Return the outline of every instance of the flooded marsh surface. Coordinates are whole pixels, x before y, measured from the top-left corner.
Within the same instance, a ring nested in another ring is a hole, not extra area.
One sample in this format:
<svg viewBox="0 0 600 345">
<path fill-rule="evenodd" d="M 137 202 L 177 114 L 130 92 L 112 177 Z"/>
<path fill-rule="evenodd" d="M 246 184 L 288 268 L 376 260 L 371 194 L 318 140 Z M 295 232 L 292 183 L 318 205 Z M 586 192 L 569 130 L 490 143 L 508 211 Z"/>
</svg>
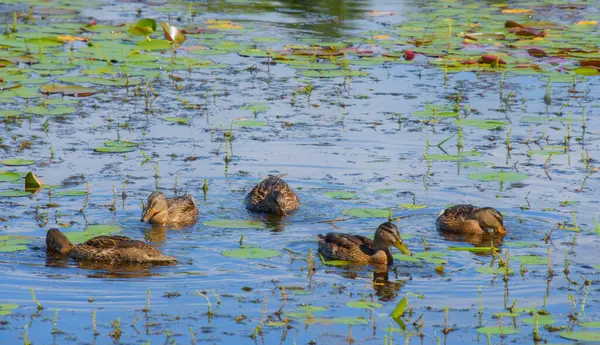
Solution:
<svg viewBox="0 0 600 345">
<path fill-rule="evenodd" d="M 2 343 L 49 344 L 224 344 L 354 344 L 470 344 L 531 343 L 568 344 L 600 340 L 598 185 L 600 71 L 599 7 L 596 3 L 574 4 L 557 1 L 472 2 L 320 1 L 221 1 L 216 3 L 173 1 L 57 1 L 40 3 L 22 0 L 0 4 L 6 34 L 0 37 L 0 128 L 2 135 L 0 186 L 0 337 Z M 46 258 L 44 236 L 51 227 L 58 227 L 76 244 L 98 235 L 118 234 L 145 241 L 178 260 L 177 265 L 160 266 L 101 264 Z M 379 224 L 391 218 L 395 221 L 413 257 L 392 250 L 396 259 L 390 270 L 322 261 L 317 252 L 317 234 L 341 231 L 370 237 Z M 508 234 L 502 239 L 453 236 L 436 231 L 435 221 L 441 209 L 461 203 L 495 207 L 503 213 Z M 243 197 L 268 174 L 281 174 L 302 200 L 301 208 L 284 218 L 246 212 Z M 168 196 L 193 194 L 200 212 L 197 224 L 184 227 L 158 227 L 140 222 L 142 205 L 156 188 Z M 40 177 L 43 186 L 35 190 L 23 188 L 29 171 Z"/>
</svg>

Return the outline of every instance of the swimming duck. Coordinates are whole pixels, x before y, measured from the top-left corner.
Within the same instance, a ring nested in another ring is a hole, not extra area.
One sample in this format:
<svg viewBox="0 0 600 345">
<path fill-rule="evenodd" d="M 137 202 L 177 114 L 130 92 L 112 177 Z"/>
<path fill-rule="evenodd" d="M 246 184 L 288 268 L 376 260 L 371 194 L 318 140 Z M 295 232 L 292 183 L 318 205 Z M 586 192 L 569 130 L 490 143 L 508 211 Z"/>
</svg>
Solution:
<svg viewBox="0 0 600 345">
<path fill-rule="evenodd" d="M 141 219 L 142 222 L 148 222 L 161 225 L 178 223 L 182 224 L 196 222 L 198 214 L 198 209 L 192 196 L 187 194 L 179 197 L 167 198 L 160 192 L 154 192 L 150 194 L 146 207 L 143 211 Z"/>
<path fill-rule="evenodd" d="M 354 235 L 343 233 L 329 233 L 325 235 L 318 235 L 319 253 L 328 259 L 350 261 L 360 263 L 368 263 L 380 265 L 389 265 L 393 263 L 393 258 L 389 247 L 394 246 L 407 255 L 412 255 L 403 242 L 397 226 L 390 222 L 385 222 L 380 225 L 375 232 L 374 240 L 358 235 Z"/>
<path fill-rule="evenodd" d="M 440 213 L 436 221 L 436 225 L 439 230 L 458 233 L 473 234 L 491 234 L 495 233 L 502 234 L 506 234 L 506 228 L 504 227 L 502 214 L 494 208 L 488 207 L 479 208 L 472 205 L 455 205 L 444 210 Z"/>
<path fill-rule="evenodd" d="M 68 256 L 77 260 L 82 260 L 112 262 L 131 262 L 140 263 L 144 262 L 153 263 L 175 263 L 177 259 L 165 255 L 145 242 L 134 240 L 124 236 L 99 236 L 92 238 L 81 244 L 74 245 L 69 240 L 60 230 L 54 228 L 47 231 L 46 246 L 47 253 Z"/>
<path fill-rule="evenodd" d="M 295 193 L 286 182 L 281 179 L 280 176 L 270 175 L 254 187 L 247 195 L 244 202 L 248 211 L 272 213 L 283 216 L 299 207 L 300 201 Z"/>
</svg>

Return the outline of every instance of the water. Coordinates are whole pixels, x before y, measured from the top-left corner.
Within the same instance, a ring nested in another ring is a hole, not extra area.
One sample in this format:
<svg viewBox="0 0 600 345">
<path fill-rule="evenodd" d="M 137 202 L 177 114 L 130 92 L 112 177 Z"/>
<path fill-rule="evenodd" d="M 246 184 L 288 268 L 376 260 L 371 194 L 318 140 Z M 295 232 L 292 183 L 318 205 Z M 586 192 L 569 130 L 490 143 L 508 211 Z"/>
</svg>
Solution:
<svg viewBox="0 0 600 345">
<path fill-rule="evenodd" d="M 370 72 L 366 78 L 307 78 L 283 63 L 266 66 L 263 58 L 246 58 L 232 53 L 212 56 L 193 56 L 231 65 L 225 69 L 179 70 L 176 87 L 165 72 L 150 85 L 158 93 L 149 113 L 145 112 L 144 83 L 138 96 L 134 88 L 93 87 L 107 92 L 81 99 L 75 113 L 61 118 L 36 116 L 5 125 L 3 158 L 25 158 L 37 161 L 32 167 L 3 167 L 11 171 L 34 171 L 47 184 L 58 185 L 69 176 L 82 174 L 92 193 L 83 212 L 86 197 L 52 197 L 59 207 L 49 207 L 48 189 L 29 197 L 0 199 L 4 228 L 0 235 L 20 234 L 35 237 L 26 251 L 1 253 L 0 264 L 5 274 L 0 286 L 1 302 L 19 304 L 12 314 L 1 317 L 0 338 L 4 344 L 22 342 L 25 324 L 32 344 L 177 343 L 262 343 L 266 344 L 349 343 L 384 343 L 390 340 L 389 327 L 399 328 L 389 315 L 408 292 L 424 295 L 422 299 L 408 295 L 413 316 L 405 317 L 407 331 L 391 333 L 395 343 L 434 344 L 487 343 L 489 338 L 475 329 L 499 324 L 493 314 L 505 311 L 517 299 L 517 306 L 548 310 L 564 330 L 574 326 L 570 296 L 574 296 L 579 321 L 598 321 L 597 256 L 598 239 L 596 229 L 598 177 L 583 165 L 582 152 L 593 159 L 598 152 L 598 80 L 592 77 L 578 87 L 579 93 L 569 92 L 569 84 L 552 84 L 552 104 L 545 104 L 546 78 L 537 76 L 465 72 L 446 74 L 419 54 L 413 64 L 395 63 L 351 67 Z M 192 4 L 199 14 L 188 24 L 203 27 L 208 19 L 231 19 L 246 29 L 226 31 L 225 39 L 277 50 L 313 37 L 330 41 L 391 31 L 408 18 L 429 13 L 425 2 L 353 1 L 279 2 Z M 316 256 L 316 235 L 334 230 L 369 235 L 385 218 L 353 218 L 341 212 L 361 207 L 391 209 L 412 252 L 424 252 L 423 238 L 431 250 L 445 253 L 444 274 L 435 273 L 436 263 L 398 261 L 383 285 L 373 284 L 374 269 L 367 267 L 327 267 Z M 82 231 L 87 224 L 115 224 L 122 228 L 121 235 L 149 240 L 165 253 L 179 258 L 178 266 L 150 267 L 117 267 L 46 261 L 43 239 L 48 228 L 61 226 L 66 231 Z M 535 254 L 546 259 L 548 247 L 554 276 L 549 275 L 547 265 L 527 265 L 528 272 L 521 274 L 519 261 L 510 261 L 514 276 L 486 275 L 475 270 L 493 263 L 490 254 L 447 250 L 447 246 L 471 246 L 462 239 L 443 236 L 433 228 L 440 209 L 457 202 L 493 206 L 504 213 L 509 232 L 501 245 L 501 256 Z M 190 193 L 199 201 L 200 222 L 184 229 L 159 229 L 140 223 L 141 203 L 157 185 L 168 195 Z M 282 173 L 304 202 L 299 210 L 281 222 L 245 211 L 242 204 L 245 194 L 266 175 Z M 91 15 L 101 24 L 135 23 L 138 7 L 144 17 L 167 20 L 180 27 L 188 26 L 187 4 L 111 2 L 83 9 L 83 3 L 71 3 L 82 12 L 68 21 L 84 22 Z M 458 93 L 470 119 L 491 119 L 509 122 L 500 130 L 457 125 L 452 119 L 432 120 L 411 115 L 429 104 L 453 105 Z M 273 259 L 239 259 L 222 256 L 222 251 L 238 248 L 243 234 L 243 244 L 282 251 Z M 521 322 L 526 315 L 502 318 L 503 327 L 516 325 L 520 334 L 491 337 L 491 342 L 532 343 L 532 326 Z M 470 173 L 498 171 L 527 173 L 528 178 L 520 182 L 481 182 L 467 178 Z M 98 154 L 93 149 L 117 138 L 141 143 L 140 149 L 127 154 Z M 260 220 L 268 229 L 221 229 L 202 224 L 213 219 Z M 269 122 L 265 127 L 233 127 L 233 139 L 229 148 L 224 136 L 234 118 L 254 119 Z M 527 153 L 547 145 L 560 145 L 569 133 L 572 137 L 568 153 L 548 156 Z M 424 155 L 455 154 L 477 150 L 481 155 L 458 161 L 425 160 Z M 362 299 L 383 304 L 374 310 L 349 308 L 345 303 Z M 356 199 L 338 200 L 325 197 L 324 191 L 355 191 Z M 555 229 L 548 244 L 542 241 L 558 222 L 574 228 L 573 213 L 581 233 Z M 307 305 L 328 308 L 307 318 L 291 317 Z M 255 113 L 241 108 L 252 102 L 265 102 L 270 109 Z M 541 337 L 551 343 L 568 342 L 540 326 Z M 183 48 L 207 43 L 201 37 L 189 34 Z M 16 103 L 3 104 L 3 110 L 22 109 L 27 101 L 16 97 Z M 521 121 L 529 115 L 555 119 L 540 124 Z M 309 275 L 307 256 L 312 248 L 317 271 Z M 368 17 L 369 10 L 399 12 L 394 16 Z M 161 117 L 185 117 L 190 125 L 168 123 Z M 449 308 L 447 326 L 455 330 L 444 335 L 444 306 Z M 281 38 L 275 43 L 254 43 L 256 37 Z M 111 337 L 116 319 L 120 321 L 121 338 Z M 44 309 L 39 312 L 29 290 L 33 288 Z M 310 97 L 297 91 L 309 84 L 315 87 Z M 38 20 L 39 25 L 58 25 L 62 19 Z M 2 190 L 21 188 L 19 183 L 2 182 Z M 33 142 L 30 149 L 17 150 L 22 140 Z M 46 59 L 66 63 L 65 58 L 56 59 L 49 47 Z M 86 65 L 71 70 L 65 75 L 81 75 Z M 508 151 L 504 139 L 509 128 L 512 150 Z M 583 141 L 581 116 L 586 106 L 585 134 Z M 398 205 L 415 203 L 425 207 L 414 210 Z M 94 335 L 91 312 L 95 311 L 98 335 Z M 209 187 L 205 200 L 201 189 L 205 178 Z M 26 1 L 3 8 L 8 14 Z M 86 190 L 85 182 L 65 189 Z M 478 166 L 464 165 L 464 160 L 486 163 Z M 565 277 L 565 255 L 571 266 Z M 182 99 L 196 106 L 185 109 Z M 375 50 L 390 48 L 377 42 Z M 526 248 L 513 242 L 528 241 Z M 70 52 L 67 44 L 58 51 Z M 42 128 L 49 118 L 47 134 Z"/>
</svg>

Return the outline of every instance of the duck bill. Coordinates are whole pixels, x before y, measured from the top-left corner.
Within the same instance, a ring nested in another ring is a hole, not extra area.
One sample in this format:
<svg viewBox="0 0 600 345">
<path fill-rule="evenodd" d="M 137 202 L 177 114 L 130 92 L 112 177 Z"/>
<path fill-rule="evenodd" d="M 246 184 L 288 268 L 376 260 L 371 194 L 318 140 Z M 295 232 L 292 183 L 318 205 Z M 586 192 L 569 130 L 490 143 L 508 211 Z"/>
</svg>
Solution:
<svg viewBox="0 0 600 345">
<path fill-rule="evenodd" d="M 152 208 L 144 210 L 144 211 L 142 215 L 141 222 L 146 222 L 150 220 L 156 213 L 156 211 Z"/>
<path fill-rule="evenodd" d="M 503 235 L 506 234 L 506 228 L 502 225 L 499 227 L 498 227 L 497 231 L 498 233 Z"/>
<path fill-rule="evenodd" d="M 393 245 L 398 249 L 404 254 L 408 255 L 412 255 L 411 251 L 407 248 L 405 244 L 399 241 L 398 241 Z"/>
</svg>

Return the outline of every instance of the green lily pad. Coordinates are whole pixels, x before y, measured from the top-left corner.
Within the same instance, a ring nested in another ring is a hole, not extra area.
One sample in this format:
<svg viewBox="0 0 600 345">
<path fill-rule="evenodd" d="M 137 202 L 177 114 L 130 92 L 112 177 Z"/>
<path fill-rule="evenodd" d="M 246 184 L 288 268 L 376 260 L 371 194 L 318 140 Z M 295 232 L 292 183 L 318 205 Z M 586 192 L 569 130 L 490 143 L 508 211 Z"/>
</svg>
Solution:
<svg viewBox="0 0 600 345">
<path fill-rule="evenodd" d="M 352 216 L 358 218 L 387 218 L 389 215 L 389 210 L 382 209 L 362 208 L 354 208 L 352 209 L 343 210 L 342 213 L 346 215 Z"/>
<path fill-rule="evenodd" d="M 340 199 L 344 200 L 353 199 L 357 197 L 357 195 L 355 192 L 337 191 L 329 191 L 331 192 L 326 192 L 323 194 L 327 197 L 335 199 Z"/>
<path fill-rule="evenodd" d="M 100 236 L 117 234 L 121 231 L 120 227 L 116 225 L 104 225 L 91 225 L 87 226 L 85 230 L 80 232 L 64 232 L 65 236 L 73 243 L 80 243 L 84 242 L 93 237 Z"/>
<path fill-rule="evenodd" d="M 106 140 L 105 139 L 104 144 L 106 147 L 135 147 L 139 146 L 139 144 L 134 142 L 121 140 Z"/>
<path fill-rule="evenodd" d="M 397 254 L 393 254 L 393 258 L 400 261 L 411 262 L 420 262 L 422 261 L 418 258 L 417 257 L 399 253 L 395 253 Z"/>
<path fill-rule="evenodd" d="M 479 333 L 485 334 L 502 335 L 502 334 L 507 335 L 516 334 L 520 332 L 518 329 L 511 327 L 481 327 L 477 329 L 478 334 Z"/>
<path fill-rule="evenodd" d="M 30 194 L 32 193 L 21 190 L 8 190 L 4 191 L 0 191 L 0 197 L 20 197 L 32 195 Z"/>
<path fill-rule="evenodd" d="M 154 40 L 150 41 L 142 41 L 138 43 L 137 44 L 138 47 L 142 49 L 150 51 L 155 50 L 170 50 L 172 49 L 171 42 L 167 40 Z"/>
<path fill-rule="evenodd" d="M 17 308 L 18 308 L 18 305 L 16 304 L 0 304 L 0 316 L 4 316 L 12 314 L 12 311 Z"/>
<path fill-rule="evenodd" d="M 556 321 L 552 315 L 538 315 L 538 325 L 551 325 L 556 323 Z M 534 317 L 523 318 L 522 321 L 526 324 L 534 324 Z"/>
<path fill-rule="evenodd" d="M 389 188 L 385 189 L 378 189 L 374 191 L 373 192 L 373 193 L 378 194 L 391 194 L 396 192 L 398 190 L 394 189 Z"/>
<path fill-rule="evenodd" d="M 263 112 L 269 110 L 270 108 L 268 104 L 260 102 L 255 102 L 257 103 L 251 103 L 244 106 L 239 109 L 243 109 L 248 110 L 255 112 Z"/>
<path fill-rule="evenodd" d="M 537 242 L 523 241 L 506 241 L 504 245 L 508 247 L 521 248 L 533 248 L 538 247 L 541 245 Z"/>
<path fill-rule="evenodd" d="M 600 342 L 600 332 L 562 332 L 558 334 L 560 337 L 568 339 L 577 341 L 590 342 Z"/>
<path fill-rule="evenodd" d="M 477 119 L 462 119 L 457 122 L 457 123 L 461 124 L 459 125 L 478 127 L 478 128 L 487 129 L 496 129 L 501 128 L 509 124 L 508 122 L 502 121 L 493 120 Z"/>
<path fill-rule="evenodd" d="M 600 322 L 596 321 L 597 322 L 584 322 L 579 324 L 579 326 L 587 328 L 600 328 Z"/>
<path fill-rule="evenodd" d="M 131 152 L 136 150 L 136 148 L 131 146 L 101 146 L 103 147 L 98 147 L 94 149 L 94 151 L 102 153 L 124 153 Z"/>
<path fill-rule="evenodd" d="M 377 302 L 359 301 L 351 301 L 346 303 L 346 307 L 347 306 L 351 308 L 365 309 L 382 308 L 383 304 Z"/>
<path fill-rule="evenodd" d="M 483 274 L 495 274 L 504 275 L 505 273 L 505 269 L 504 267 L 498 268 L 487 266 L 481 266 L 476 268 L 476 271 Z M 510 275 L 514 274 L 514 270 L 513 270 L 509 268 L 508 270 L 508 274 Z"/>
<path fill-rule="evenodd" d="M 82 191 L 73 190 L 69 191 L 62 191 L 56 192 L 52 194 L 55 197 L 72 197 L 85 196 L 88 194 L 87 191 Z"/>
<path fill-rule="evenodd" d="M 247 228 L 251 228 L 262 229 L 265 227 L 263 223 L 257 221 L 247 220 L 234 220 L 223 219 L 219 220 L 203 221 L 202 224 L 207 226 L 221 228 L 243 229 Z"/>
<path fill-rule="evenodd" d="M 180 124 L 187 125 L 189 124 L 189 120 L 185 118 L 177 117 L 164 117 L 163 119 L 170 122 L 174 122 Z"/>
<path fill-rule="evenodd" d="M 246 247 L 242 248 L 224 251 L 223 250 L 222 255 L 229 257 L 239 258 L 258 259 L 263 259 L 275 257 L 281 255 L 282 253 L 276 250 L 257 248 L 259 247 Z"/>
<path fill-rule="evenodd" d="M 3 164 L 9 166 L 26 166 L 35 164 L 35 161 L 33 160 L 21 159 L 6 159 L 0 161 Z"/>
<path fill-rule="evenodd" d="M 527 265 L 546 265 L 547 263 L 547 259 L 548 258 L 535 255 L 516 255 L 511 257 L 511 259 L 515 262 L 522 262 Z"/>
<path fill-rule="evenodd" d="M 405 209 L 422 209 L 427 207 L 427 205 L 417 204 L 399 204 L 399 207 Z"/>
<path fill-rule="evenodd" d="M 264 121 L 246 120 L 237 120 L 239 121 L 234 121 L 234 125 L 236 126 L 243 127 L 262 127 L 267 125 L 269 123 Z"/>
<path fill-rule="evenodd" d="M 27 107 L 22 109 L 23 113 L 28 113 L 36 115 L 53 116 L 65 115 L 70 114 L 76 112 L 76 108 L 72 107 L 55 107 L 49 108 L 51 107 L 37 106 Z"/>
<path fill-rule="evenodd" d="M 528 178 L 527 174 L 511 172 L 489 172 L 485 173 L 472 173 L 467 176 L 469 179 L 487 182 L 488 181 L 513 182 L 514 181 L 522 181 Z"/>
<path fill-rule="evenodd" d="M 306 71 L 302 71 L 298 72 L 299 75 L 307 77 L 323 78 L 346 77 L 357 77 L 366 76 L 370 74 L 364 71 L 350 70 L 308 70 Z"/>
<path fill-rule="evenodd" d="M 6 182 L 15 181 L 21 179 L 23 176 L 20 174 L 12 172 L 0 172 L 0 182 Z"/>
<path fill-rule="evenodd" d="M 598 69 L 590 67 L 580 67 L 576 69 L 575 68 L 574 72 L 579 75 L 590 76 L 595 76 L 600 74 L 600 72 Z"/>
</svg>

